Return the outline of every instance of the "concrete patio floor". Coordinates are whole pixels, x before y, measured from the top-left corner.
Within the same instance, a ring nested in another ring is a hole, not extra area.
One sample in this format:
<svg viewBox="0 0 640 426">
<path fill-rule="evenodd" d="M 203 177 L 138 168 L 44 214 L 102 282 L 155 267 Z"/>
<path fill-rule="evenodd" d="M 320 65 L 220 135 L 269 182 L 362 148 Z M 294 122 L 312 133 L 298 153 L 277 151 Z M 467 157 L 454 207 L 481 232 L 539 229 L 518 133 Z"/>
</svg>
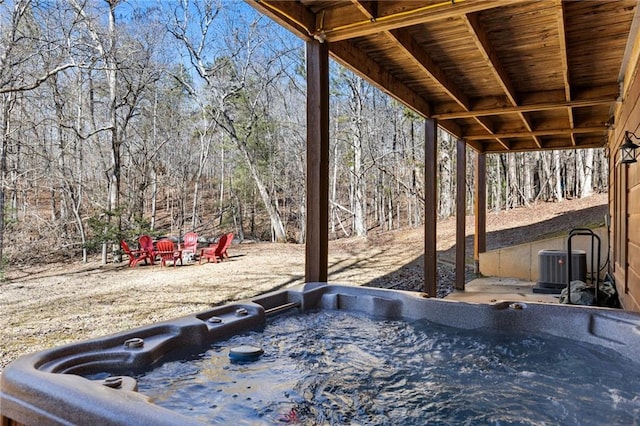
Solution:
<svg viewBox="0 0 640 426">
<path fill-rule="evenodd" d="M 446 299 L 482 303 L 491 303 L 502 300 L 505 301 L 518 301 L 550 303 L 557 304 L 559 299 L 559 294 L 551 294 L 533 293 L 533 287 L 537 283 L 510 278 L 492 277 L 485 277 L 472 280 L 466 284 L 465 291 L 454 290 L 454 292 L 446 296 Z"/>
</svg>

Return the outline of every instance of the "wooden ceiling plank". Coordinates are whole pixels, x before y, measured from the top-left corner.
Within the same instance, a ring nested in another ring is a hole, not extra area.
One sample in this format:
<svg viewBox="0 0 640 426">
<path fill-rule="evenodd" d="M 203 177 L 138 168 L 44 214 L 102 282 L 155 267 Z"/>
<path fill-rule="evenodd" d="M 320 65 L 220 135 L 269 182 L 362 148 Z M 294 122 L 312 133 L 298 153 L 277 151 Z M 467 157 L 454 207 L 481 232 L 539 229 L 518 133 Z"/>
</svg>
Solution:
<svg viewBox="0 0 640 426">
<path fill-rule="evenodd" d="M 558 38 L 560 47 L 561 63 L 565 92 L 565 98 L 567 102 L 571 102 L 571 87 L 569 69 L 567 44 L 566 41 L 565 14 L 562 0 L 557 0 L 556 2 L 558 29 Z M 567 107 L 567 113 L 569 122 L 571 129 L 575 126 L 573 110 L 572 107 Z M 576 140 L 573 134 L 571 136 L 571 141 L 574 146 L 576 145 Z"/>
<path fill-rule="evenodd" d="M 444 89 L 458 104 L 466 110 L 470 110 L 470 102 L 468 98 L 459 87 L 454 84 L 425 51 L 405 29 L 400 30 L 392 30 L 385 33 L 426 73 Z"/>
<path fill-rule="evenodd" d="M 431 108 L 428 102 L 418 95 L 412 90 L 398 80 L 349 41 L 344 41 L 336 43 L 330 43 L 329 47 L 331 55 L 339 62 L 351 69 L 357 72 L 364 78 L 371 82 L 386 93 L 397 99 L 400 102 L 412 108 L 425 117 L 429 117 L 431 113 Z"/>
<path fill-rule="evenodd" d="M 378 15 L 378 2 L 374 1 L 351 0 L 354 5 L 359 9 L 361 13 L 371 20 L 375 21 Z"/>
<path fill-rule="evenodd" d="M 524 123 L 529 132 L 533 132 L 533 127 L 530 122 L 528 118 L 526 116 L 524 112 L 519 112 L 518 115 Z M 540 148 L 542 148 L 542 144 L 538 136 L 534 134 L 532 134 L 532 140 L 533 138 L 535 144 Z"/>
<path fill-rule="evenodd" d="M 488 132 L 488 135 L 485 135 L 485 139 L 491 137 L 494 133 L 494 128 L 493 124 L 490 120 L 485 117 L 474 117 L 477 122 Z"/>
<path fill-rule="evenodd" d="M 510 151 L 511 149 L 508 143 L 508 142 L 505 141 L 499 138 L 495 138 L 495 139 L 506 151 Z"/>
<path fill-rule="evenodd" d="M 481 143 L 477 141 L 467 141 L 465 140 L 466 143 L 475 150 L 479 153 L 484 153 L 484 145 Z"/>
<path fill-rule="evenodd" d="M 462 0 L 456 3 L 450 0 L 432 4 L 424 5 L 412 10 L 408 10 L 398 13 L 379 17 L 374 21 L 365 18 L 361 21 L 351 22 L 343 14 L 333 14 L 328 10 L 325 16 L 323 32 L 329 42 L 334 42 L 374 34 L 389 30 L 411 26 L 423 23 L 449 19 L 458 17 L 462 15 L 523 2 L 527 0 Z"/>
<path fill-rule="evenodd" d="M 245 0 L 255 8 L 274 19 L 305 40 L 316 39 L 327 42 L 333 58 L 424 117 L 435 118 L 440 126 L 481 152 L 517 152 L 521 150 L 568 149 L 602 145 L 611 108 L 621 96 L 619 80 L 611 76 L 626 68 L 628 53 L 620 51 L 633 30 L 639 0 L 614 2 L 603 0 L 576 2 L 564 0 L 439 0 L 385 1 L 362 0 Z"/>
<path fill-rule="evenodd" d="M 568 57 L 566 38 L 566 34 L 563 1 L 561 0 L 557 0 L 556 6 L 558 18 L 557 17 L 558 27 L 558 37 L 560 46 L 561 62 L 565 92 L 565 101 L 571 101 L 571 89 L 569 72 Z"/>
<path fill-rule="evenodd" d="M 616 81 L 615 83 L 603 84 L 598 84 L 597 86 L 581 87 L 578 91 L 575 86 L 572 91 L 572 97 L 571 101 L 588 100 L 603 98 L 608 98 L 614 101 L 620 96 L 620 89 L 619 85 Z M 539 103 L 543 103 L 548 100 L 554 99 L 558 102 L 566 101 L 563 90 L 558 90 L 554 91 L 545 91 L 526 93 L 528 94 L 520 93 L 520 105 L 529 105 Z M 557 92 L 560 96 L 555 98 L 550 94 Z"/>
<path fill-rule="evenodd" d="M 479 53 L 483 56 L 487 65 L 495 76 L 499 84 L 503 89 L 513 106 L 518 106 L 517 95 L 512 83 L 493 48 L 486 32 L 480 23 L 478 14 L 463 15 L 463 19 L 466 24 L 470 34 L 478 48 Z"/>
<path fill-rule="evenodd" d="M 509 150 L 509 144 L 501 140 L 501 138 L 495 136 L 494 131 L 494 125 L 487 117 L 483 117 L 475 116 L 474 118 L 488 133 L 488 135 L 484 135 L 483 139 L 494 139 L 500 144 L 507 150 Z"/>
<path fill-rule="evenodd" d="M 502 65 L 490 41 L 487 33 L 480 22 L 478 13 L 464 16 L 463 18 L 468 30 L 485 61 L 509 100 L 514 107 L 518 105 L 518 100 L 516 91 L 506 71 Z M 528 119 L 523 112 L 518 112 L 518 115 L 530 132 L 534 129 Z M 532 136 L 534 142 L 539 148 L 543 148 L 539 137 Z"/>
<path fill-rule="evenodd" d="M 455 137 L 458 139 L 462 139 L 461 135 L 462 133 L 462 129 L 454 122 L 453 121 L 443 122 L 438 121 L 438 127 L 439 127 L 445 130 L 450 133 Z"/>
</svg>

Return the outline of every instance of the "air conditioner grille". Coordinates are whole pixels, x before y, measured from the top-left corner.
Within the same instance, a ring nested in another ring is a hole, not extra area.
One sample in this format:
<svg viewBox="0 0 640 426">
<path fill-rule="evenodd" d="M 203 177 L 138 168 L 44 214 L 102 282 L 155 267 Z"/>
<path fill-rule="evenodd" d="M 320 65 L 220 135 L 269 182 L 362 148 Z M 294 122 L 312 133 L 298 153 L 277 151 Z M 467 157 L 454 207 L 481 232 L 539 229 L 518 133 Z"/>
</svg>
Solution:
<svg viewBox="0 0 640 426">
<path fill-rule="evenodd" d="M 560 288 L 567 286 L 567 252 L 562 250 L 541 250 L 538 252 L 539 262 L 539 277 L 538 286 Z M 586 262 L 586 252 L 581 250 L 572 250 L 572 280 L 579 280 L 586 282 L 587 273 Z"/>
</svg>

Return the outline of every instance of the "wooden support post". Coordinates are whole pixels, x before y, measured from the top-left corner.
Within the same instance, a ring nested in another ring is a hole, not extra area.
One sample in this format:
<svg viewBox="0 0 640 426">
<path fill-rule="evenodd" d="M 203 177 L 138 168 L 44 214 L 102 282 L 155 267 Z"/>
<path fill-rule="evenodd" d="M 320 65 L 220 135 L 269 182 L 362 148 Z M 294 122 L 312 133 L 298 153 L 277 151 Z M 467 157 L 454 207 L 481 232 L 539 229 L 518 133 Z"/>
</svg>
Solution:
<svg viewBox="0 0 640 426">
<path fill-rule="evenodd" d="M 475 272 L 480 273 L 479 257 L 480 253 L 486 252 L 486 155 L 483 153 L 476 153 L 475 193 L 474 208 L 475 222 L 474 245 L 474 252 Z"/>
<path fill-rule="evenodd" d="M 465 224 L 466 216 L 466 144 L 464 140 L 457 140 L 456 191 L 456 263 L 455 286 L 455 290 L 465 290 L 466 264 L 466 222 Z"/>
<path fill-rule="evenodd" d="M 425 212 L 424 227 L 425 241 L 424 264 L 424 292 L 429 297 L 437 297 L 437 261 L 436 238 L 437 206 L 437 201 L 436 197 L 437 189 L 437 121 L 433 119 L 426 119 L 425 124 L 425 173 L 424 177 L 425 199 Z"/>
<path fill-rule="evenodd" d="M 307 146 L 306 219 L 305 274 L 305 282 L 327 282 L 328 272 L 328 210 L 329 164 L 329 66 L 328 45 L 314 40 L 307 43 Z"/>
</svg>

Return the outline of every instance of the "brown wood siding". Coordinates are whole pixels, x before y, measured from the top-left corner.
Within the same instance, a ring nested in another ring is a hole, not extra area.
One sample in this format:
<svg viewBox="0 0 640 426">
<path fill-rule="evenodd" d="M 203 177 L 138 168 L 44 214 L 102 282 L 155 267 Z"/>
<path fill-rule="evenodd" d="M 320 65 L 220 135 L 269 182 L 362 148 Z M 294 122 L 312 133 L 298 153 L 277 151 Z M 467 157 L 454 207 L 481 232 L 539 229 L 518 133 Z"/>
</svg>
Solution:
<svg viewBox="0 0 640 426">
<path fill-rule="evenodd" d="M 617 182 L 616 184 L 617 175 L 614 167 L 609 167 L 609 189 L 608 193 L 609 203 L 610 225 L 609 230 L 609 259 L 611 259 L 611 264 L 609 268 L 609 272 L 614 273 L 615 271 L 615 259 L 617 259 L 616 238 L 617 234 L 614 227 L 617 222 L 614 215 L 616 211 L 617 200 L 616 196 Z"/>
<path fill-rule="evenodd" d="M 626 309 L 640 312 L 640 171 L 640 162 L 628 165 L 620 164 L 619 147 L 623 142 L 625 130 L 631 131 L 640 135 L 640 80 L 636 69 L 629 80 L 630 86 L 626 93 L 621 107 L 616 117 L 616 125 L 609 143 L 610 152 L 609 161 L 611 179 L 609 183 L 611 220 L 611 236 L 612 254 L 610 270 L 613 274 L 623 307 Z"/>
<path fill-rule="evenodd" d="M 636 274 L 640 272 L 640 247 L 634 243 L 629 243 L 628 248 L 628 270 L 633 270 Z"/>
<path fill-rule="evenodd" d="M 627 280 L 629 284 L 628 291 L 625 295 L 624 298 L 625 307 L 628 309 L 630 307 L 636 307 L 640 306 L 640 300 L 638 299 L 640 295 L 640 276 L 635 269 L 629 268 L 627 276 Z"/>
</svg>

